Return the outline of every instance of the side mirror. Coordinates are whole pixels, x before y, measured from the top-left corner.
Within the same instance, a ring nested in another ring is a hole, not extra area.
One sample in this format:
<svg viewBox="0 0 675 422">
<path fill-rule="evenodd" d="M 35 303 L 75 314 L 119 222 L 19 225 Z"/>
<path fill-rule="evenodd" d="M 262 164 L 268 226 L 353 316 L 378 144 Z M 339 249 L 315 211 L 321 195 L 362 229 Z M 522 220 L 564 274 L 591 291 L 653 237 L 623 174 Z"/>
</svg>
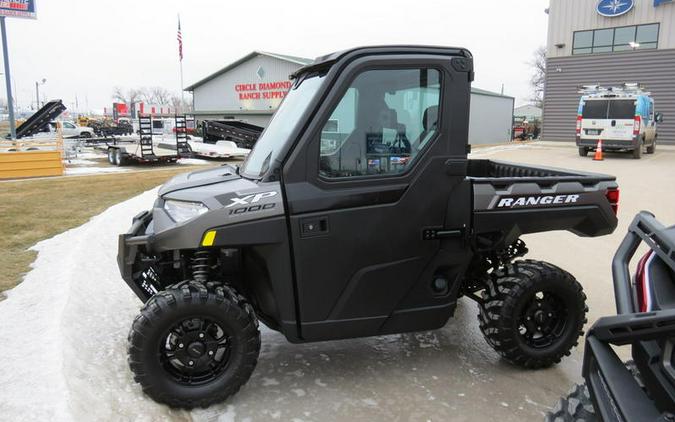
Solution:
<svg viewBox="0 0 675 422">
<path fill-rule="evenodd" d="M 663 122 L 663 117 L 662 113 L 656 113 L 655 116 L 655 120 L 658 124 L 659 123 Z"/>
</svg>

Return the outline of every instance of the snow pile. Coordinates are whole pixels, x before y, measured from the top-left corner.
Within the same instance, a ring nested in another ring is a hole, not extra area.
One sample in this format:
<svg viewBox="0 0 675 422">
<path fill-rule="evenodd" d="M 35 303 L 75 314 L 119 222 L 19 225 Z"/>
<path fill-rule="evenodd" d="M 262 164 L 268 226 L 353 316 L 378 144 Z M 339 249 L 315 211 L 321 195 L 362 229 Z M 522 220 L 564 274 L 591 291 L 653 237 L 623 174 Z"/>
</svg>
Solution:
<svg viewBox="0 0 675 422">
<path fill-rule="evenodd" d="M 94 174 L 113 173 L 126 172 L 131 170 L 129 168 L 111 167 L 74 167 L 70 168 L 65 168 L 65 175 L 75 175 Z"/>
<path fill-rule="evenodd" d="M 0 342 L 3 358 L 0 362 L 0 415 L 7 420 L 104 420 L 114 418 L 131 419 L 141 415 L 154 415 L 153 419 L 168 417 L 175 413 L 144 398 L 139 387 L 131 382 L 131 374 L 126 365 L 125 340 L 130 324 L 140 305 L 129 288 L 121 281 L 114 257 L 117 234 L 126 229 L 135 213 L 150 206 L 157 193 L 150 191 L 121 204 L 114 206 L 84 225 L 37 244 L 34 248 L 40 253 L 24 282 L 7 294 L 8 298 L 0 303 Z"/>
</svg>

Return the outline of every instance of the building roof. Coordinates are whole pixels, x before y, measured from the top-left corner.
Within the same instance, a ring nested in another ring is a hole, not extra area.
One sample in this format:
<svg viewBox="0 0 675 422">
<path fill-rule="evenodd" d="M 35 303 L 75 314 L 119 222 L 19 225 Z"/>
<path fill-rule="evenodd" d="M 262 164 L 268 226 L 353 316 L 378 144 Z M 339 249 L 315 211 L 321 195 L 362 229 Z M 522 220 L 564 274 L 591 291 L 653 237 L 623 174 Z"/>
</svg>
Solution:
<svg viewBox="0 0 675 422">
<path fill-rule="evenodd" d="M 509 96 L 502 94 L 486 90 L 474 87 L 471 87 L 471 93 L 474 94 L 489 96 L 500 97 L 514 99 L 514 97 Z"/>
<path fill-rule="evenodd" d="M 293 63 L 301 66 L 308 65 L 314 61 L 311 59 L 287 55 L 261 51 L 254 51 L 229 64 L 212 74 L 192 84 L 184 89 L 186 91 L 191 91 L 209 81 L 234 68 L 247 61 L 257 56 L 266 56 Z"/>
</svg>

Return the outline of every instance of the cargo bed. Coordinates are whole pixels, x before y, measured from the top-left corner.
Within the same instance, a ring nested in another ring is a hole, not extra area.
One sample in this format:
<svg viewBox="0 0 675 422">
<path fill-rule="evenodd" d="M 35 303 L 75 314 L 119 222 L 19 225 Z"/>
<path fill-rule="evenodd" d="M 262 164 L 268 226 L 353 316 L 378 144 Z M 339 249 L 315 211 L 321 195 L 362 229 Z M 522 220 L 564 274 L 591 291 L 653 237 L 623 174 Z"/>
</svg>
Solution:
<svg viewBox="0 0 675 422">
<path fill-rule="evenodd" d="M 503 236 L 506 244 L 523 234 L 555 230 L 568 230 L 580 236 L 596 236 L 611 233 L 617 225 L 615 211 L 618 201 L 618 187 L 614 176 L 544 167 L 481 159 L 469 160 L 467 175 L 472 182 L 473 194 L 473 226 L 475 234 L 488 233 Z"/>
</svg>

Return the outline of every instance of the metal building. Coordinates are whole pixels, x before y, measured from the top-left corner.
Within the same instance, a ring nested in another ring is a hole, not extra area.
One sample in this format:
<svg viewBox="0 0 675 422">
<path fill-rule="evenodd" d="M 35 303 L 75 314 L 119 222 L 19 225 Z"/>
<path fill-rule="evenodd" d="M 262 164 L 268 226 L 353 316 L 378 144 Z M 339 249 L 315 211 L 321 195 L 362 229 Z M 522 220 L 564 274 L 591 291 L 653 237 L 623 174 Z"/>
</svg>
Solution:
<svg viewBox="0 0 675 422">
<path fill-rule="evenodd" d="M 193 109 L 196 120 L 215 119 L 235 119 L 265 127 L 290 86 L 289 75 L 301 67 L 314 61 L 310 59 L 260 51 L 255 51 L 185 88 L 193 93 Z M 512 97 L 472 87 L 470 118 L 469 141 L 473 144 L 492 144 L 510 141 L 514 101 Z"/>
<path fill-rule="evenodd" d="M 544 96 L 542 138 L 546 140 L 563 141 L 575 141 L 575 121 L 580 95 L 577 91 L 578 85 L 595 85 L 611 86 L 627 82 L 637 82 L 643 84 L 646 90 L 651 92 L 655 102 L 655 111 L 664 114 L 664 122 L 658 126 L 658 138 L 660 143 L 675 143 L 675 43 L 675 0 L 550 0 L 545 91 Z"/>
</svg>

